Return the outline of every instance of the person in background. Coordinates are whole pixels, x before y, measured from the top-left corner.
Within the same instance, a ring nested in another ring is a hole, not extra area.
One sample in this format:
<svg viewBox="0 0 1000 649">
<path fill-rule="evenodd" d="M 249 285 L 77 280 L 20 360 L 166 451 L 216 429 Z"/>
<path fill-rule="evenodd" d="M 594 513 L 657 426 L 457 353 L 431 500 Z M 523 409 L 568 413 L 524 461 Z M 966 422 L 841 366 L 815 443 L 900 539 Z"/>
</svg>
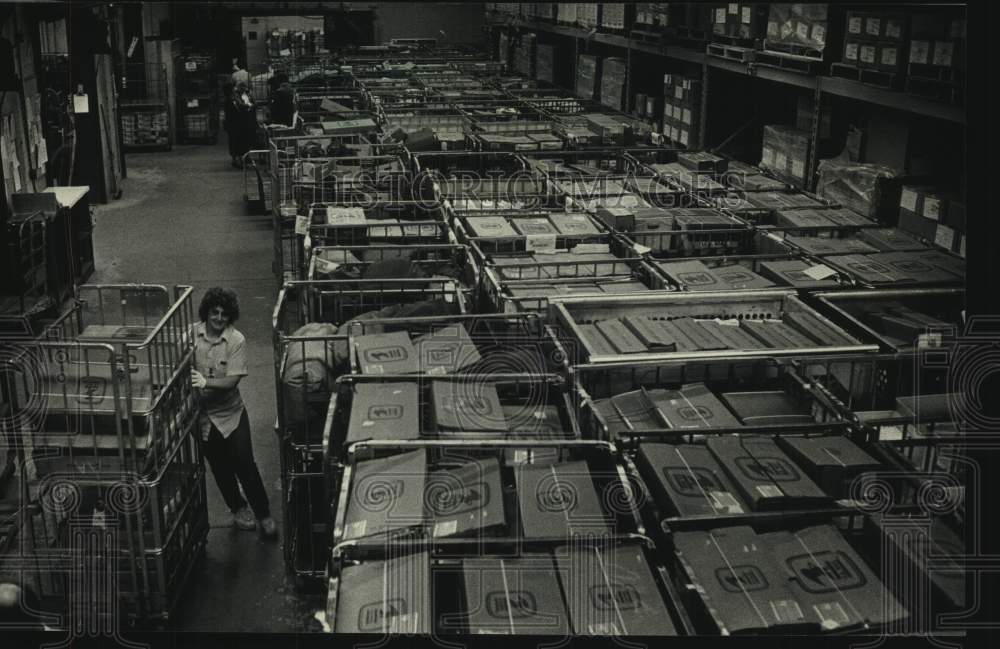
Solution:
<svg viewBox="0 0 1000 649">
<path fill-rule="evenodd" d="M 230 88 L 226 95 L 225 118 L 225 128 L 227 132 L 229 149 L 233 167 L 242 168 L 244 154 L 251 150 L 256 139 L 257 129 L 257 122 L 256 107 L 246 84 L 239 84 L 234 87 L 230 84 L 226 84 Z"/>
<path fill-rule="evenodd" d="M 269 500 L 253 454 L 251 430 L 246 409 L 238 388 L 240 382 L 248 373 L 245 336 L 233 326 L 240 314 L 238 299 L 235 291 L 214 286 L 206 291 L 199 308 L 200 323 L 194 325 L 194 363 L 191 372 L 191 382 L 198 395 L 200 406 L 198 420 L 204 455 L 210 466 L 222 496 L 233 515 L 233 526 L 243 530 L 254 530 L 259 526 L 262 537 L 273 538 L 277 535 L 276 524 L 270 513 Z"/>
<path fill-rule="evenodd" d="M 271 123 L 280 124 L 291 127 L 295 126 L 297 110 L 295 93 L 290 83 L 286 81 L 280 84 L 274 92 L 272 96 L 270 110 L 270 119 Z"/>
<path fill-rule="evenodd" d="M 234 86 L 237 87 L 241 84 L 249 86 L 250 82 L 249 74 L 238 62 L 234 60 L 233 65 L 233 71 L 231 76 L 231 80 Z"/>
</svg>

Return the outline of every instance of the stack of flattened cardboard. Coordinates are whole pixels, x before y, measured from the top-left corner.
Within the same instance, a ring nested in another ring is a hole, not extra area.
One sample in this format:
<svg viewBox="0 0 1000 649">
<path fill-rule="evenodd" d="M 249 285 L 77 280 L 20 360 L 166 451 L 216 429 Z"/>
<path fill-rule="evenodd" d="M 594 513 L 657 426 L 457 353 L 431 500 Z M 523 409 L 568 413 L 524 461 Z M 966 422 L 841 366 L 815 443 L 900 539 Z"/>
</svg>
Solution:
<svg viewBox="0 0 1000 649">
<path fill-rule="evenodd" d="M 709 438 L 707 447 L 732 480 L 744 500 L 749 503 L 754 511 L 794 510 L 828 506 L 832 499 L 804 474 L 786 454 L 782 452 L 770 438 L 759 436 L 725 437 Z"/>
<path fill-rule="evenodd" d="M 387 560 L 371 561 L 345 567 L 341 570 L 338 587 L 339 591 L 334 627 L 336 633 L 373 633 L 426 634 L 432 631 L 430 576 L 430 561 L 427 551 Z"/>
<path fill-rule="evenodd" d="M 557 548 L 555 554 L 557 570 L 567 596 L 572 632 L 577 635 L 609 636 L 614 635 L 669 636 L 678 635 L 641 548 L 633 545 L 605 546 L 570 545 Z"/>
</svg>

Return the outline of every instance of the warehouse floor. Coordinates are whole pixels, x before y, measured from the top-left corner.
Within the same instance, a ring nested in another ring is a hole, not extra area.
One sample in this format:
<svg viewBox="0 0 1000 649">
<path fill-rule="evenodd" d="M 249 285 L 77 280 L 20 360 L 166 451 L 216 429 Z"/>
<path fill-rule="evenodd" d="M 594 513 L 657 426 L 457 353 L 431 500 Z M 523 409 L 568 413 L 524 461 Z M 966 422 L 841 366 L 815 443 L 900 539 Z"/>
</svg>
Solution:
<svg viewBox="0 0 1000 649">
<path fill-rule="evenodd" d="M 269 494 L 274 518 L 282 520 L 277 439 L 274 434 L 275 400 L 271 338 L 271 316 L 277 290 L 271 273 L 272 235 L 269 217 L 247 217 L 242 200 L 242 172 L 231 168 L 224 137 L 216 146 L 175 146 L 171 152 L 128 154 L 123 198 L 96 208 L 94 237 L 97 268 L 91 283 L 124 283 L 183 284 L 195 287 L 195 310 L 205 289 L 214 285 L 229 286 L 239 293 L 242 313 L 237 327 L 247 336 L 251 374 L 239 385 L 252 424 L 255 456 Z M 206 560 L 197 567 L 183 596 L 173 628 L 183 631 L 294 632 L 317 628 L 312 615 L 324 606 L 323 600 L 298 596 L 284 571 L 281 542 L 265 542 L 256 535 L 227 526 L 227 510 L 210 474 L 207 486 L 210 524 Z"/>
</svg>

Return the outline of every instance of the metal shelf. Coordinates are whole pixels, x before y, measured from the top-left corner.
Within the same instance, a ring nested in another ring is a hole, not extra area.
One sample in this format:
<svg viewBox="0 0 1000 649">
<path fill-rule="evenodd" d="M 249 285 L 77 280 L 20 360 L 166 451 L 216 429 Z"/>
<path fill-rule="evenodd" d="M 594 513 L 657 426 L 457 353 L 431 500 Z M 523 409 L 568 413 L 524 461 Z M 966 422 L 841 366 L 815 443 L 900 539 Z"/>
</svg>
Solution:
<svg viewBox="0 0 1000 649">
<path fill-rule="evenodd" d="M 879 88 L 851 80 L 836 77 L 820 76 L 819 81 L 821 91 L 833 95 L 862 101 L 919 115 L 941 119 L 961 124 L 965 124 L 965 108 L 961 106 L 930 100 L 900 92 Z"/>
<path fill-rule="evenodd" d="M 625 36 L 591 31 L 578 27 L 511 18 L 501 22 L 489 23 L 494 27 L 509 26 L 549 32 L 631 50 L 693 63 L 738 74 L 755 77 L 793 87 L 814 91 L 818 88 L 820 92 L 899 110 L 913 114 L 965 124 L 965 108 L 953 105 L 880 88 L 854 81 L 835 77 L 811 75 L 794 71 L 755 65 L 709 56 L 702 52 L 683 47 L 661 46 L 634 41 Z"/>
</svg>

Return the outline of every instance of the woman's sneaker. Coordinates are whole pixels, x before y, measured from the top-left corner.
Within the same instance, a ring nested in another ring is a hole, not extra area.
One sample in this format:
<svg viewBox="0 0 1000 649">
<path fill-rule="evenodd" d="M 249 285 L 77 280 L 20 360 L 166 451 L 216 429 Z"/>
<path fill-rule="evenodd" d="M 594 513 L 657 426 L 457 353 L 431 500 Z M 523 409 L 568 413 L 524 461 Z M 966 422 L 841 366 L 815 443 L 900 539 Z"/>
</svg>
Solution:
<svg viewBox="0 0 1000 649">
<path fill-rule="evenodd" d="M 245 506 L 238 511 L 234 513 L 233 520 L 233 525 L 239 529 L 250 531 L 256 529 L 256 519 L 249 506 Z"/>
</svg>

